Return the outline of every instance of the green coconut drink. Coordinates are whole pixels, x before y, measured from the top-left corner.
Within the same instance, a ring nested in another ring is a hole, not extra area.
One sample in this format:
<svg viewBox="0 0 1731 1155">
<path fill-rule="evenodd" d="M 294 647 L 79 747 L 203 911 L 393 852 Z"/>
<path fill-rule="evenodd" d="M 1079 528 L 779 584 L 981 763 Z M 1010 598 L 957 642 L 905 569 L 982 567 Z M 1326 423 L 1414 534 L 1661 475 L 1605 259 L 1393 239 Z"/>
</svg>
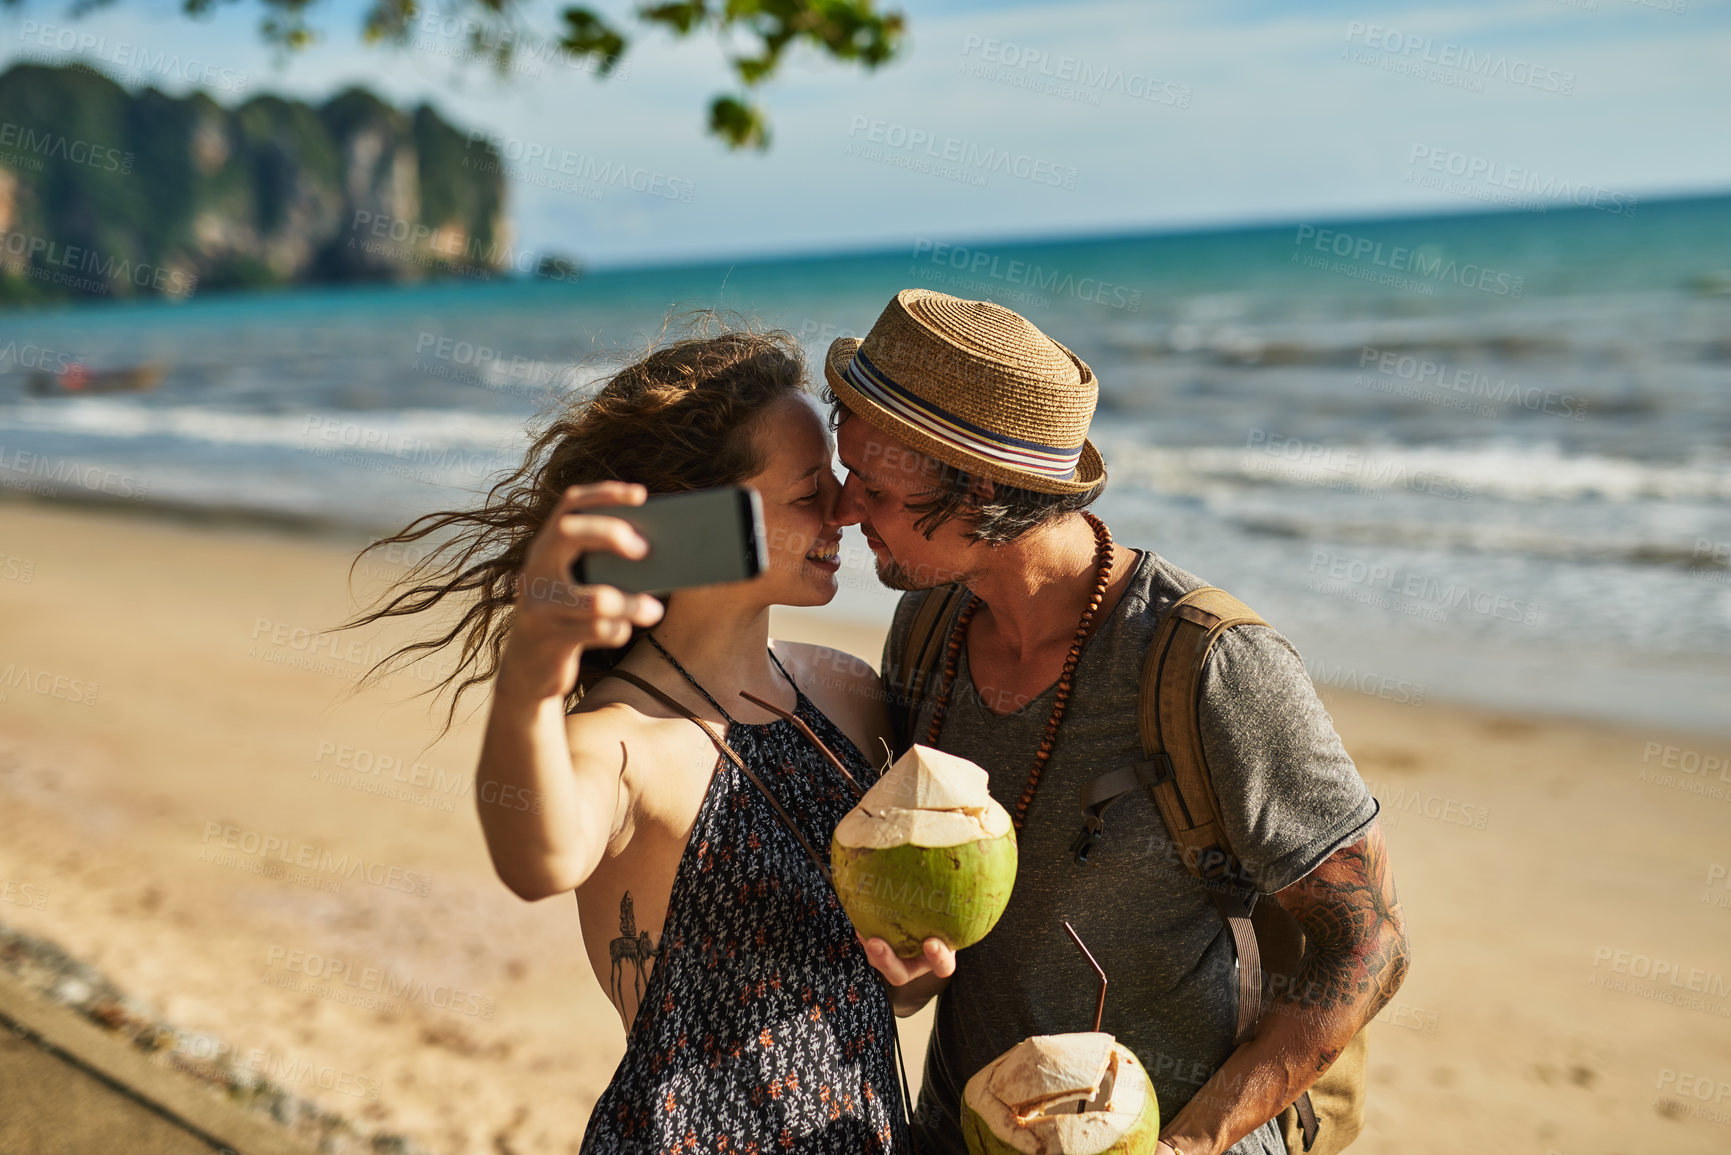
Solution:
<svg viewBox="0 0 1731 1155">
<path fill-rule="evenodd" d="M 1158 1099 L 1147 1073 L 1131 1051 L 1108 1033 L 1096 1031 L 1031 1037 L 1010 1049 L 969 1078 L 964 1090 L 963 1131 L 970 1155 L 1151 1155 L 1156 1149 L 1160 1126 Z"/>
<path fill-rule="evenodd" d="M 1017 870 L 1017 848 L 1010 815 L 989 794 L 987 773 L 975 763 L 917 744 L 893 764 L 836 827 L 830 850 L 833 881 L 845 911 L 862 937 L 881 937 L 903 958 L 920 955 L 924 938 L 938 938 L 957 951 L 980 940 L 993 928 L 1007 905 Z"/>
</svg>

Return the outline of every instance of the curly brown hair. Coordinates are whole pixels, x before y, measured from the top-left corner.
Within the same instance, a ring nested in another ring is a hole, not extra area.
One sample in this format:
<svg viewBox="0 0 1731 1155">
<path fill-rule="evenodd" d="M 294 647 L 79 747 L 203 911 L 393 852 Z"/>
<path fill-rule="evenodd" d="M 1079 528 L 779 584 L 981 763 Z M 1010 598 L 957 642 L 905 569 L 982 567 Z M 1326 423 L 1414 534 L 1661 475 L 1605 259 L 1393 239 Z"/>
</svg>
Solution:
<svg viewBox="0 0 1731 1155">
<path fill-rule="evenodd" d="M 807 391 L 803 350 L 793 335 L 705 312 L 686 318 L 687 337 L 652 344 L 645 355 L 616 370 L 594 394 L 560 403 L 516 470 L 492 486 L 480 508 L 424 514 L 397 533 L 369 544 L 355 559 L 349 573 L 374 549 L 427 541 L 439 543 L 379 597 L 384 603 L 339 627 L 346 630 L 390 618 L 425 613 L 452 597 L 468 608 L 444 633 L 400 647 L 375 663 L 359 682 L 372 683 L 460 642 L 456 667 L 424 692 L 436 695 L 454 686 L 441 735 L 449 731 L 464 693 L 493 679 L 513 621 L 517 578 L 524 566 L 531 542 L 569 486 L 612 480 L 637 482 L 653 493 L 670 493 L 738 483 L 762 470 L 755 426 L 772 403 Z M 586 686 L 630 646 L 617 650 L 584 650 L 582 678 L 566 703 L 571 709 Z"/>
</svg>

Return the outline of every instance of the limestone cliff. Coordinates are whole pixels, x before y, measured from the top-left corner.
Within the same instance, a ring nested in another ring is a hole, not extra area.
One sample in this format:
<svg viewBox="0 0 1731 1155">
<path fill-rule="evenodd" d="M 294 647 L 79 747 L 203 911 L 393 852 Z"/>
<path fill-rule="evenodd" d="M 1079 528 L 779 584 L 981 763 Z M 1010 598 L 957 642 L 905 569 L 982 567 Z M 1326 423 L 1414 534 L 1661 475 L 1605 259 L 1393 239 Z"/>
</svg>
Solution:
<svg viewBox="0 0 1731 1155">
<path fill-rule="evenodd" d="M 180 99 L 149 88 L 132 94 L 89 67 L 19 64 L 0 76 L 0 300 L 87 296 L 184 296 L 201 289 L 313 281 L 412 280 L 441 275 L 485 276 L 516 270 L 506 228 L 503 167 L 491 146 L 453 127 L 425 104 L 406 114 L 362 89 L 348 89 L 318 107 L 265 94 L 228 109 L 200 92 Z"/>
</svg>

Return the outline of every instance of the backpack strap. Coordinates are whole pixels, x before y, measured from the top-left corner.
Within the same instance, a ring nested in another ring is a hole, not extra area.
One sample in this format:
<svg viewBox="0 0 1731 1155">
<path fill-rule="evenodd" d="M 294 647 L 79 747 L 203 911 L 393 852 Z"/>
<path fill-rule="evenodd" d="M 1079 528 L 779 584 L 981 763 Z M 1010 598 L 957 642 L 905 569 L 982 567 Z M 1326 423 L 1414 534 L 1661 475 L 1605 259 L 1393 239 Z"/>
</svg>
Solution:
<svg viewBox="0 0 1731 1155">
<path fill-rule="evenodd" d="M 1303 935 L 1279 904 L 1258 902 L 1260 896 L 1230 846 L 1202 743 L 1199 708 L 1204 668 L 1216 642 L 1226 631 L 1240 625 L 1267 625 L 1259 615 L 1224 590 L 1206 586 L 1188 592 L 1169 608 L 1147 652 L 1141 674 L 1138 715 L 1143 761 L 1099 776 L 1083 787 L 1081 800 L 1085 823 L 1072 848 L 1081 862 L 1103 831 L 1105 813 L 1119 800 L 1138 789 L 1148 789 L 1184 868 L 1204 884 L 1234 942 L 1238 963 L 1236 1045 L 1253 1039 L 1263 1006 L 1264 942 L 1295 964 Z M 1307 1091 L 1294 1102 L 1308 1152 L 1318 1132 L 1317 1119 Z"/>
<path fill-rule="evenodd" d="M 1155 802 L 1189 872 L 1205 881 L 1245 884 L 1220 819 L 1218 802 L 1202 745 L 1199 712 L 1200 693 L 1205 664 L 1217 640 L 1229 629 L 1242 624 L 1267 624 L 1254 611 L 1224 591 L 1210 586 L 1190 591 L 1170 607 L 1144 660 L 1138 722 L 1145 756 L 1161 755 L 1171 770 L 1169 777 L 1154 789 Z"/>
<path fill-rule="evenodd" d="M 952 583 L 931 589 L 915 612 L 894 669 L 889 671 L 890 711 L 899 753 L 911 745 L 919 707 L 939 666 L 948 634 L 940 628 L 950 620 L 969 595 L 962 584 Z"/>
<path fill-rule="evenodd" d="M 1198 707 L 1204 666 L 1216 641 L 1226 630 L 1241 624 L 1266 624 L 1238 599 L 1215 587 L 1203 587 L 1186 594 L 1170 607 L 1144 662 L 1138 720 L 1144 754 L 1158 753 L 1172 771 L 1151 789 L 1157 808 L 1187 871 L 1203 881 L 1234 941 L 1239 962 L 1236 1042 L 1241 1044 L 1253 1037 L 1262 1002 L 1262 965 L 1252 918 L 1258 895 L 1245 879 L 1225 833 L 1202 745 Z"/>
<path fill-rule="evenodd" d="M 1083 786 L 1081 802 L 1086 825 L 1071 848 L 1082 862 L 1103 831 L 1105 813 L 1117 802 L 1139 788 L 1149 788 L 1186 871 L 1207 882 L 1218 882 L 1237 867 L 1219 819 L 1219 808 L 1203 753 L 1197 707 L 1204 664 L 1219 636 L 1237 624 L 1267 624 L 1244 604 L 1216 587 L 1200 587 L 1171 605 L 1145 656 L 1141 675 L 1138 718 L 1144 760 L 1103 774 Z"/>
</svg>

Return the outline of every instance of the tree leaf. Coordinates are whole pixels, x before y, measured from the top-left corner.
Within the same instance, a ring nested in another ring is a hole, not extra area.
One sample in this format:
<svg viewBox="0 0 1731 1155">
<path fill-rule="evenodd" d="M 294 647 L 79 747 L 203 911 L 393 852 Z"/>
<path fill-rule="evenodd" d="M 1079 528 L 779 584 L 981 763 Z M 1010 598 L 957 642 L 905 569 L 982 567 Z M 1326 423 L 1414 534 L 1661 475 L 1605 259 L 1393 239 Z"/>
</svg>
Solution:
<svg viewBox="0 0 1731 1155">
<path fill-rule="evenodd" d="M 590 10 L 572 7 L 564 9 L 563 16 L 567 24 L 567 33 L 559 45 L 565 52 L 580 58 L 595 58 L 597 71 L 602 76 L 608 75 L 619 61 L 626 47 L 625 39 Z"/>
<path fill-rule="evenodd" d="M 733 149 L 753 148 L 763 152 L 769 147 L 770 136 L 766 120 L 758 107 L 733 97 L 719 96 L 712 102 L 710 113 L 710 132 L 719 137 Z"/>
</svg>

